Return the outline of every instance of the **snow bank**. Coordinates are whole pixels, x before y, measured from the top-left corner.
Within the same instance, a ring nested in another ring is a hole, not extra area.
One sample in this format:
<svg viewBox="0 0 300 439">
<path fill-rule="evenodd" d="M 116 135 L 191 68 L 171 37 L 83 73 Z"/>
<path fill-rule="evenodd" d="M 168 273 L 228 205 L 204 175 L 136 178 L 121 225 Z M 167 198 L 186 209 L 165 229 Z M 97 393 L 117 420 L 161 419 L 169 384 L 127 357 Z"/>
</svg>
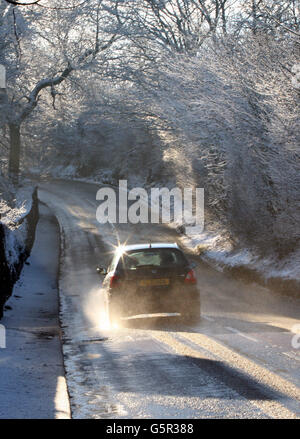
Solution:
<svg viewBox="0 0 300 439">
<path fill-rule="evenodd" d="M 23 186 L 17 192 L 13 198 L 10 191 L 2 190 L 1 194 L 0 209 L 0 263 L 1 286 L 0 295 L 0 318 L 2 317 L 3 307 L 4 303 L 10 295 L 14 284 L 17 280 L 26 259 L 29 255 L 33 244 L 36 225 L 38 217 L 38 208 L 37 191 L 31 186 Z"/>
<path fill-rule="evenodd" d="M 27 218 L 31 211 L 33 206 L 33 194 L 34 190 L 32 186 L 28 186 L 19 189 L 15 197 L 12 202 L 13 207 L 9 206 L 6 201 L 2 199 L 0 205 L 1 219 L 1 223 L 4 227 L 5 239 L 5 252 L 7 261 L 12 270 L 14 270 L 19 261 L 21 254 L 26 252 L 27 241 L 30 225 Z"/>
<path fill-rule="evenodd" d="M 283 258 L 276 257 L 275 255 L 268 256 L 261 256 L 257 249 L 242 248 L 244 247 L 237 248 L 226 238 L 226 234 L 222 235 L 221 232 L 215 234 L 205 231 L 197 235 L 182 234 L 181 241 L 183 245 L 193 253 L 199 255 L 207 263 L 220 271 L 233 271 L 240 270 L 256 273 L 264 283 L 280 287 L 281 291 L 292 293 L 295 295 L 300 295 L 300 248 Z"/>
</svg>

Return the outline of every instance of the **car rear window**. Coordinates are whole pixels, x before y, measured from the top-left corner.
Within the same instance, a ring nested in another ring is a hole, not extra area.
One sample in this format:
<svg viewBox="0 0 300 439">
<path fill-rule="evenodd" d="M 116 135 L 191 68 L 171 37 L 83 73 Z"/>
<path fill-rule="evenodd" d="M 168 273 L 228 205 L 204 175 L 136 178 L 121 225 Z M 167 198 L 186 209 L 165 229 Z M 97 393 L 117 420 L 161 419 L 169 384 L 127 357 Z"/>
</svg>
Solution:
<svg viewBox="0 0 300 439">
<path fill-rule="evenodd" d="M 131 251 L 125 254 L 121 259 L 121 264 L 125 270 L 133 270 L 137 269 L 141 267 L 150 267 L 154 266 L 161 267 L 172 267 L 186 265 L 187 261 L 183 254 L 179 250 L 166 248 L 160 249 L 151 249 L 143 250 Z"/>
</svg>

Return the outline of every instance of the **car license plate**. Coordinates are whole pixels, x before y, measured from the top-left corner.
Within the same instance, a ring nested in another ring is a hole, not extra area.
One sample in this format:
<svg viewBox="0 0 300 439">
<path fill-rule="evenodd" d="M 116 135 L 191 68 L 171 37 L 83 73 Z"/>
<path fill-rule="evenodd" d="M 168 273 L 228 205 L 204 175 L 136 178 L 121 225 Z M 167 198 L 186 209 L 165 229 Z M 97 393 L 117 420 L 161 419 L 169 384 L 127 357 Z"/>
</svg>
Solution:
<svg viewBox="0 0 300 439">
<path fill-rule="evenodd" d="M 170 281 L 170 279 L 145 279 L 140 281 L 139 285 L 144 287 L 147 286 L 160 286 L 169 285 Z"/>
</svg>

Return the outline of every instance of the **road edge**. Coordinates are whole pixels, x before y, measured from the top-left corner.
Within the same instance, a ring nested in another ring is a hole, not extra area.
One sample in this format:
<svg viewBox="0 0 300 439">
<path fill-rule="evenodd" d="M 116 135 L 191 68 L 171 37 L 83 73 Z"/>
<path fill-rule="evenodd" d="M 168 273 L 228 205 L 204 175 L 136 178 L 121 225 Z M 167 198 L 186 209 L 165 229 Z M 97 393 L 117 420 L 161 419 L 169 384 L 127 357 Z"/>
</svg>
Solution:
<svg viewBox="0 0 300 439">
<path fill-rule="evenodd" d="M 61 262 L 62 256 L 64 249 L 64 238 L 63 240 L 64 233 L 60 223 L 57 217 L 52 210 L 48 204 L 43 201 L 38 197 L 38 203 L 43 205 L 47 207 L 51 213 L 51 215 L 57 226 L 59 232 L 58 235 L 59 242 L 58 257 L 57 273 L 56 278 L 56 282 L 58 305 L 58 317 L 59 331 L 60 349 L 62 357 L 63 363 L 64 377 L 62 377 L 64 382 L 60 381 L 59 387 L 61 392 L 66 392 L 68 401 L 68 408 L 69 416 L 67 419 L 72 419 L 72 413 L 71 398 L 68 385 L 66 365 L 65 364 L 65 358 L 63 346 L 64 346 L 64 332 L 62 318 L 62 307 L 60 289 L 60 284 Z"/>
</svg>

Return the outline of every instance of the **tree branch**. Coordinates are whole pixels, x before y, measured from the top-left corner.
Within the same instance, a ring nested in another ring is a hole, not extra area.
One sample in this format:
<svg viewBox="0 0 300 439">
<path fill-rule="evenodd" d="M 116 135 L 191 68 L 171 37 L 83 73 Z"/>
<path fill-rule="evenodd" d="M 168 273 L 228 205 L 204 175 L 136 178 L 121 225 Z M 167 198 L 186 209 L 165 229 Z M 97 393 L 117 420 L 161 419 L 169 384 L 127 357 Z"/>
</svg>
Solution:
<svg viewBox="0 0 300 439">
<path fill-rule="evenodd" d="M 11 4 L 13 5 L 22 6 L 26 6 L 38 4 L 40 1 L 41 0 L 36 0 L 32 2 L 28 3 L 25 3 L 12 0 L 5 0 L 6 2 Z"/>
<path fill-rule="evenodd" d="M 82 5 L 88 1 L 89 0 L 83 0 L 83 2 L 77 5 L 72 6 L 60 7 L 53 7 L 44 5 L 39 2 L 42 0 L 37 0 L 27 3 L 25 3 L 13 0 L 5 0 L 6 2 L 15 6 L 27 6 L 36 5 L 40 7 L 47 8 L 45 9 L 62 10 L 73 9 L 78 7 Z"/>
<path fill-rule="evenodd" d="M 83 62 L 90 56 L 92 56 L 94 60 L 98 53 L 103 51 L 109 48 L 114 42 L 117 38 L 116 32 L 110 39 L 109 41 L 102 46 L 99 45 L 99 41 L 97 41 L 94 48 L 86 50 L 85 53 L 80 56 L 77 63 L 77 66 L 74 66 L 69 62 L 67 67 L 63 71 L 61 74 L 53 78 L 47 78 L 39 81 L 31 92 L 28 98 L 28 102 L 25 107 L 20 116 L 20 120 L 21 122 L 26 119 L 36 106 L 38 102 L 38 97 L 40 92 L 44 89 L 50 87 L 53 95 L 54 87 L 60 84 L 67 79 L 67 78 L 73 71 L 78 69 Z"/>
</svg>

